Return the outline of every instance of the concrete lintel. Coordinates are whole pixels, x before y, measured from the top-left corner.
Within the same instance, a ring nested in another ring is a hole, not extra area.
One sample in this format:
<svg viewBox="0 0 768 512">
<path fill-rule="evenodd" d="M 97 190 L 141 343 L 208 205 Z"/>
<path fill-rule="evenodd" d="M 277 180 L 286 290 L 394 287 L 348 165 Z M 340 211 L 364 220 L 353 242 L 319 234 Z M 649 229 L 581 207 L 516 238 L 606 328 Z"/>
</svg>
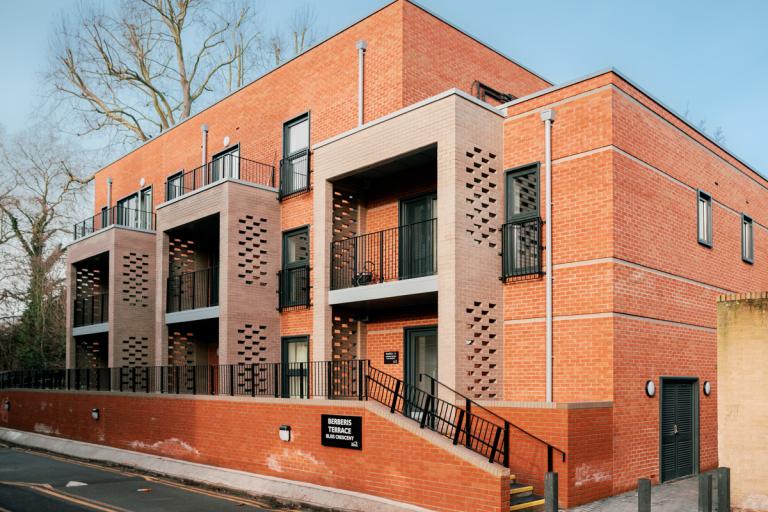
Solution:
<svg viewBox="0 0 768 512">
<path fill-rule="evenodd" d="M 109 331 L 109 326 L 108 322 L 103 322 L 105 323 L 101 323 L 84 326 L 77 327 L 73 327 L 72 332 L 72 336 L 84 336 L 93 334 L 104 333 Z"/>
<path fill-rule="evenodd" d="M 333 305 L 375 300 L 429 293 L 433 293 L 438 291 L 438 279 L 437 275 L 432 275 L 418 278 L 396 281 L 329 291 L 329 304 Z"/>
<path fill-rule="evenodd" d="M 280 478 L 233 470 L 83 442 L 64 439 L 0 427 L 0 440 L 18 445 L 45 450 L 87 460 L 104 461 L 185 480 L 231 489 L 255 495 L 264 495 L 301 502 L 316 506 L 348 511 L 361 511 L 378 510 L 388 512 L 410 511 L 415 512 L 427 512 L 427 509 L 413 505 L 362 493 Z"/>
<path fill-rule="evenodd" d="M 211 306 L 213 307 L 200 308 L 169 313 L 166 313 L 165 318 L 165 323 L 170 324 L 215 318 L 219 318 L 219 306 Z"/>
<path fill-rule="evenodd" d="M 613 401 L 577 402 L 551 402 L 525 401 L 481 400 L 477 402 L 484 407 L 493 409 L 494 407 L 501 408 L 518 408 L 541 409 L 566 409 L 571 410 L 582 409 L 609 408 L 613 407 Z"/>
</svg>

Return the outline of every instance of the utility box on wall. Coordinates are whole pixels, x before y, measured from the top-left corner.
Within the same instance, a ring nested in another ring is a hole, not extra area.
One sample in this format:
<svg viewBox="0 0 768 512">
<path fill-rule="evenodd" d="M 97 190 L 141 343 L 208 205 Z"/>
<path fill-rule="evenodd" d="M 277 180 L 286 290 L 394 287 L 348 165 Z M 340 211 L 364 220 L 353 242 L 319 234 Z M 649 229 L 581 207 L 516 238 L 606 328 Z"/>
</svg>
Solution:
<svg viewBox="0 0 768 512">
<path fill-rule="evenodd" d="M 755 512 L 768 511 L 768 467 L 765 463 L 768 458 L 768 445 L 765 441 L 768 437 L 768 292 L 720 296 L 718 301 L 717 318 L 718 356 L 718 382 L 715 390 L 718 400 L 718 432 L 719 466 L 731 467 L 731 503 L 734 511 Z"/>
</svg>

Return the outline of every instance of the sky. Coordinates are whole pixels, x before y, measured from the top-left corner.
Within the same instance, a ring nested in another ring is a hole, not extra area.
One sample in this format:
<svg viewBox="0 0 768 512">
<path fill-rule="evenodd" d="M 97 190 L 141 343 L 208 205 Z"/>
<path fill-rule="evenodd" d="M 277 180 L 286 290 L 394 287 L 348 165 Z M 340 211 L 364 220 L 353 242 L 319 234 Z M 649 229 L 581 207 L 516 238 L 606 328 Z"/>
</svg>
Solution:
<svg viewBox="0 0 768 512">
<path fill-rule="evenodd" d="M 557 85 L 613 66 L 680 115 L 688 111 L 688 119 L 697 125 L 703 119 L 710 132 L 720 126 L 725 137 L 724 146 L 764 175 L 768 175 L 768 152 L 763 151 L 768 141 L 768 102 L 765 97 L 768 90 L 768 2 L 757 0 L 716 1 L 708 0 L 645 0 L 639 1 L 603 0 L 418 0 L 421 5 Z M 48 63 L 50 35 L 60 11 L 74 9 L 80 0 L 0 0 L 0 123 L 9 134 L 28 127 L 44 92 L 39 83 Z M 388 0 L 315 0 L 316 30 L 323 39 L 386 4 Z M 284 22 L 301 2 L 297 0 L 253 0 L 268 23 Z"/>
</svg>

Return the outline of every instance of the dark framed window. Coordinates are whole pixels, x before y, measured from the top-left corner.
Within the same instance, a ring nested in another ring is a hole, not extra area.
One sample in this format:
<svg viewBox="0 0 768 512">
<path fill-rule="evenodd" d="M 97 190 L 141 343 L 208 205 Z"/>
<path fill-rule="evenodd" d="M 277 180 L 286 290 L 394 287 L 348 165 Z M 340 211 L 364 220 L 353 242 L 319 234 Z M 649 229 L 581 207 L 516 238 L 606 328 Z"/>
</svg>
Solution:
<svg viewBox="0 0 768 512">
<path fill-rule="evenodd" d="M 283 233 L 283 248 L 282 267 L 279 277 L 279 310 L 309 305 L 309 230 L 307 226 Z"/>
<path fill-rule="evenodd" d="M 166 202 L 180 196 L 183 194 L 183 171 L 180 171 L 174 174 L 173 174 L 167 178 L 166 183 Z"/>
<path fill-rule="evenodd" d="M 153 210 L 152 187 L 150 186 L 137 192 L 125 197 L 117 202 L 116 221 L 118 225 L 145 230 L 149 229 L 153 229 L 153 221 L 152 214 Z"/>
<path fill-rule="evenodd" d="M 742 233 L 742 260 L 750 264 L 754 262 L 754 235 L 753 222 L 752 218 L 742 213 L 741 229 Z"/>
<path fill-rule="evenodd" d="M 238 143 L 216 154 L 212 158 L 209 168 L 209 184 L 222 179 L 229 178 L 240 179 L 240 147 Z"/>
<path fill-rule="evenodd" d="M 710 195 L 703 191 L 699 190 L 697 192 L 697 234 L 699 243 L 708 247 L 712 247 L 712 199 Z"/>
<path fill-rule="evenodd" d="M 505 177 L 505 194 L 506 198 L 505 211 L 505 223 L 502 227 L 502 279 L 517 278 L 540 275 L 541 271 L 541 222 L 539 204 L 540 199 L 539 192 L 540 163 L 535 163 L 521 167 L 508 170 Z"/>
<path fill-rule="evenodd" d="M 283 156 L 280 166 L 280 197 L 286 196 L 309 189 L 309 156 L 310 134 L 310 118 L 308 112 L 285 123 L 283 127 Z"/>
</svg>

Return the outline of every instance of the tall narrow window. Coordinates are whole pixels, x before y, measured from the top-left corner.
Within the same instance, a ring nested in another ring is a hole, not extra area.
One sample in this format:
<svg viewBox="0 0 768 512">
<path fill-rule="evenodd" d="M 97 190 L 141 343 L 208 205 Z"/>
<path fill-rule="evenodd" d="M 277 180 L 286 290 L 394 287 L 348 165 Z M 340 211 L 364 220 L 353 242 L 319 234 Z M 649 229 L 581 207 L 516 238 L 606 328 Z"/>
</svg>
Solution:
<svg viewBox="0 0 768 512">
<path fill-rule="evenodd" d="M 283 158 L 281 162 L 281 176 L 280 191 L 281 197 L 309 189 L 309 115 L 305 114 L 284 124 L 283 133 Z"/>
<path fill-rule="evenodd" d="M 742 260 L 748 263 L 753 263 L 754 259 L 754 239 L 753 220 L 748 216 L 742 213 Z"/>
<path fill-rule="evenodd" d="M 697 198 L 698 239 L 698 242 L 705 246 L 712 247 L 712 201 L 710 195 L 702 191 L 698 191 Z"/>
<path fill-rule="evenodd" d="M 153 229 L 152 214 L 152 187 L 148 187 L 138 192 L 130 195 L 118 201 L 116 208 L 116 223 L 123 226 L 141 229 Z"/>
<path fill-rule="evenodd" d="M 229 178 L 240 179 L 240 161 L 239 144 L 223 151 L 213 156 L 211 164 L 210 163 L 208 182 L 212 183 L 221 179 Z"/>
<path fill-rule="evenodd" d="M 283 254 L 282 269 L 280 275 L 279 305 L 280 309 L 309 305 L 309 235 L 308 228 L 301 228 L 283 233 Z"/>
<path fill-rule="evenodd" d="M 539 214 L 539 164 L 534 164 L 508 171 L 506 175 L 506 221 L 502 230 L 502 277 L 505 278 L 535 275 L 541 273 L 541 220 Z"/>
<path fill-rule="evenodd" d="M 178 172 L 168 177 L 166 181 L 166 202 L 180 196 L 184 193 L 183 188 L 183 172 Z"/>
</svg>

